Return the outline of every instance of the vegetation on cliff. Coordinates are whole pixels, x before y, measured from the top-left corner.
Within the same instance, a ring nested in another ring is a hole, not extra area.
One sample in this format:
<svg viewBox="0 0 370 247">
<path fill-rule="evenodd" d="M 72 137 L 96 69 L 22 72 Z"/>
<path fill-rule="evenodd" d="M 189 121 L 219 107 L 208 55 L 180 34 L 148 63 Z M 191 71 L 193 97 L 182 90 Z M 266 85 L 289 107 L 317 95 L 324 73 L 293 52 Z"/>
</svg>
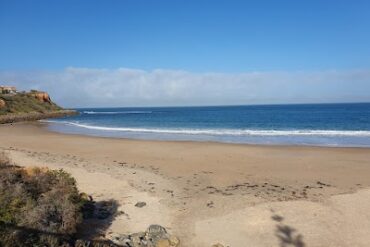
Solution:
<svg viewBox="0 0 370 247">
<path fill-rule="evenodd" d="M 0 107 L 0 115 L 9 114 L 29 113 L 34 112 L 43 113 L 51 111 L 57 111 L 63 109 L 57 105 L 50 100 L 43 99 L 37 98 L 37 94 L 34 92 L 30 92 L 28 93 L 18 93 L 14 95 L 6 94 L 0 94 L 0 98 L 2 101 L 2 107 Z"/>
<path fill-rule="evenodd" d="M 29 92 L 20 92 L 9 94 L 0 93 L 0 124 L 5 123 L 9 123 L 23 121 L 30 121 L 48 118 L 68 116 L 77 114 L 77 112 L 72 110 L 65 110 L 53 102 L 52 101 L 47 93 L 33 90 Z"/>
</svg>

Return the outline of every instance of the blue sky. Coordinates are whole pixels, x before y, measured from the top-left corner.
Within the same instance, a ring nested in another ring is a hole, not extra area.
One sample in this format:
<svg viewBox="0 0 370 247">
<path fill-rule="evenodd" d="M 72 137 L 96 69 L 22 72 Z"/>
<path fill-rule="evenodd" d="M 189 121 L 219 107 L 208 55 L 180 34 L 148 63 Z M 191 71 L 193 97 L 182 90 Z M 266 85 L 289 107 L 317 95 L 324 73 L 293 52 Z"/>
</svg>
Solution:
<svg viewBox="0 0 370 247">
<path fill-rule="evenodd" d="M 208 79 L 201 84 L 211 84 L 208 74 L 219 74 L 216 81 L 220 88 L 209 101 L 198 104 L 266 103 L 344 101 L 370 101 L 370 97 L 363 92 L 370 89 L 368 74 L 370 67 L 370 1 L 360 0 L 353 1 L 347 0 L 271 1 L 203 0 L 109 0 L 105 1 L 81 0 L 36 0 L 32 1 L 0 0 L 0 81 L 13 83 L 22 88 L 46 87 L 56 94 L 56 98 L 73 106 L 84 106 L 88 104 L 110 104 L 97 101 L 72 100 L 60 94 L 54 87 L 75 86 L 87 80 L 94 81 L 93 75 L 98 71 L 104 74 L 99 85 L 113 83 L 121 90 L 127 87 L 127 78 L 122 76 L 120 71 L 133 69 L 143 72 L 132 84 L 140 84 L 141 90 L 165 90 L 156 98 L 145 102 L 150 105 L 165 104 L 194 104 L 195 98 L 189 98 L 179 102 L 173 100 L 163 101 L 163 96 L 169 95 L 169 90 L 189 79 L 188 77 L 176 78 L 177 82 L 171 77 L 175 72 Z M 229 96 L 233 100 L 222 97 L 222 84 L 219 78 L 225 78 L 224 84 L 240 82 L 239 87 L 249 88 L 260 80 L 266 81 L 254 94 L 253 98 L 244 97 L 236 91 Z M 279 95 L 257 95 L 268 86 L 267 79 L 274 85 L 274 74 L 290 74 L 282 83 L 292 83 L 283 88 L 289 92 L 270 92 Z M 310 89 L 310 81 L 303 85 L 300 93 L 291 89 L 312 74 L 323 76 L 314 80 L 326 79 L 327 84 Z M 318 98 L 313 94 L 301 100 L 302 93 L 314 90 L 327 92 Z M 246 80 L 245 73 L 258 73 L 265 76 L 256 81 Z M 115 105 L 141 105 L 140 97 L 137 102 L 115 101 Z M 161 83 L 154 79 L 158 70 L 167 71 L 168 75 L 161 74 Z M 352 87 L 357 81 L 363 87 L 360 93 Z M 77 89 L 83 94 L 88 94 L 85 86 Z M 173 86 L 157 86 L 167 80 Z M 85 73 L 72 76 L 71 71 Z M 335 82 L 342 86 L 334 88 Z M 106 92 L 113 97 L 115 92 Z M 336 73 L 335 78 L 327 77 Z M 112 74 L 120 74 L 113 79 Z M 187 81 L 190 88 L 193 82 Z"/>
</svg>

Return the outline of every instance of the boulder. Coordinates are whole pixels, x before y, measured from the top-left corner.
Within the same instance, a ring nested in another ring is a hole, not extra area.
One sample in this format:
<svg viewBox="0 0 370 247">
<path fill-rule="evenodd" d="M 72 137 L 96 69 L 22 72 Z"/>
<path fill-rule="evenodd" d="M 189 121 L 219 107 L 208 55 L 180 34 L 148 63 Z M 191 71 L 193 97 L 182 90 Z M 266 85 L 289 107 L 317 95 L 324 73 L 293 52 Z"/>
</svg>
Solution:
<svg viewBox="0 0 370 247">
<path fill-rule="evenodd" d="M 150 225 L 146 232 L 146 236 L 148 240 L 154 243 L 161 239 L 167 239 L 168 237 L 168 236 L 167 232 L 165 228 L 159 225 Z"/>
<path fill-rule="evenodd" d="M 161 235 L 161 236 L 167 234 L 167 232 L 165 228 L 159 225 L 150 225 L 147 230 L 148 235 L 149 234 L 156 235 L 158 235 L 156 236 Z"/>
</svg>

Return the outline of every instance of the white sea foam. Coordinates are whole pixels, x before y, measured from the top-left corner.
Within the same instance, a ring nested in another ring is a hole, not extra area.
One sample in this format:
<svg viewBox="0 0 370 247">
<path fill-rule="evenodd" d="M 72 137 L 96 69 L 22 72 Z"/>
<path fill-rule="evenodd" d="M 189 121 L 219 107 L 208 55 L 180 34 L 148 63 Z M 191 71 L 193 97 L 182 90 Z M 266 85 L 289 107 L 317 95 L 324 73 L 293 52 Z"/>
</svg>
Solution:
<svg viewBox="0 0 370 247">
<path fill-rule="evenodd" d="M 83 111 L 84 114 L 111 114 L 109 115 L 114 114 L 150 114 L 153 112 L 151 111 L 108 111 L 104 112 L 90 111 Z"/>
<path fill-rule="evenodd" d="M 61 121 L 43 120 L 43 122 L 47 122 L 63 124 L 92 130 L 107 131 L 111 131 L 139 133 L 169 134 L 188 135 L 198 135 L 221 136 L 278 136 L 311 136 L 334 137 L 370 137 L 370 131 L 358 130 L 289 130 L 267 130 L 245 129 L 179 129 L 171 128 L 173 129 L 155 128 L 137 128 L 115 127 L 97 126 L 80 123 L 73 122 Z"/>
</svg>

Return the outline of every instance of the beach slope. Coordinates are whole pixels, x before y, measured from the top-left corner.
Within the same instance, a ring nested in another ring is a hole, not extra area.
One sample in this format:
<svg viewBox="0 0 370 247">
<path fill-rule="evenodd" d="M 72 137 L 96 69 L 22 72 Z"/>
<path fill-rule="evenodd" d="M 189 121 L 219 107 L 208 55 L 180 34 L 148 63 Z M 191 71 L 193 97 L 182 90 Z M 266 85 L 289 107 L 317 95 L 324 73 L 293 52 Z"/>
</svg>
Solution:
<svg viewBox="0 0 370 247">
<path fill-rule="evenodd" d="M 17 164 L 24 166 L 45 166 L 65 169 L 76 178 L 80 190 L 89 193 L 97 200 L 116 199 L 119 203 L 122 214 L 116 217 L 103 234 L 108 238 L 112 235 L 143 231 L 151 224 L 160 224 L 180 238 L 183 246 L 210 246 L 216 243 L 234 247 L 251 246 L 367 246 L 370 241 L 370 179 L 370 151 L 365 148 L 334 148 L 312 147 L 239 145 L 201 142 L 165 142 L 102 138 L 60 134 L 47 131 L 43 123 L 27 124 L 0 125 L 0 150 L 8 153 Z M 145 206 L 137 208 L 137 202 L 146 202 Z"/>
</svg>

